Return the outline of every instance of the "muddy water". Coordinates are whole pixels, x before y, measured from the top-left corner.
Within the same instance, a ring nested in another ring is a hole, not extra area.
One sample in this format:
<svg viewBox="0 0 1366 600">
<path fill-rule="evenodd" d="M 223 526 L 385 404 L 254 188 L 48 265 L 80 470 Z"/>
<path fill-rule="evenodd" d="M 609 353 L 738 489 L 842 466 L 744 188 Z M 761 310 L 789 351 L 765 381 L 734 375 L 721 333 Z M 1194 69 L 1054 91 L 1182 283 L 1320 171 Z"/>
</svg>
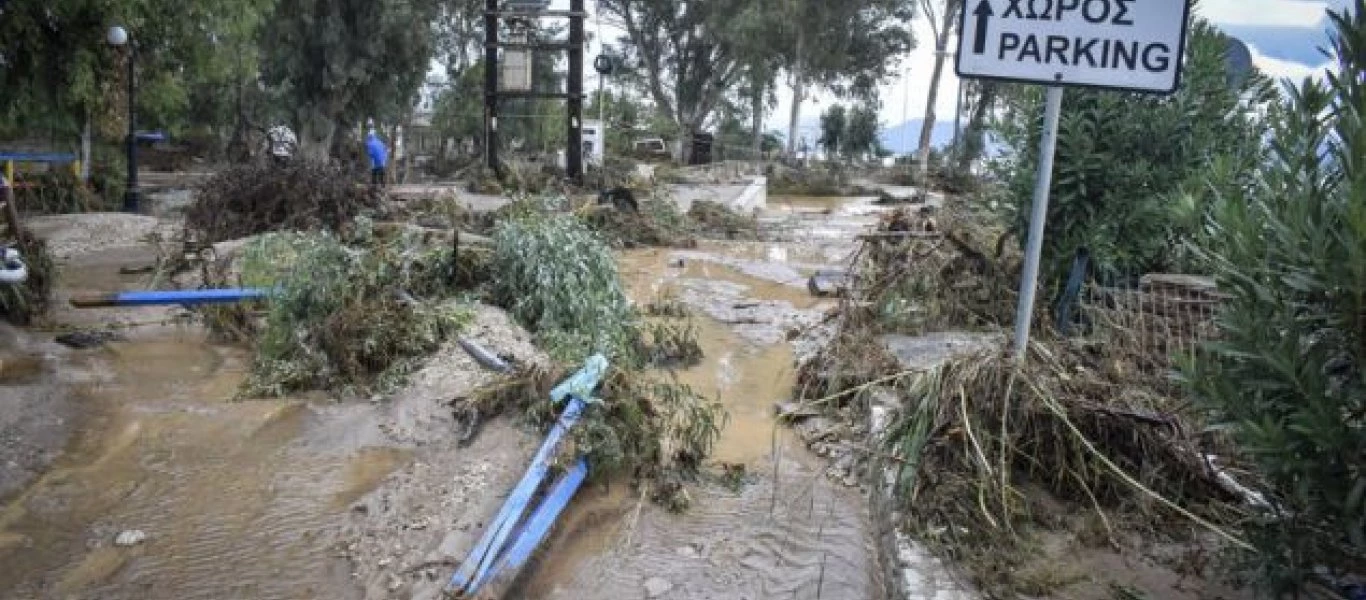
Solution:
<svg viewBox="0 0 1366 600">
<path fill-rule="evenodd" d="M 79 420 L 64 454 L 46 473 L 0 508 L 0 598 L 358 598 L 362 594 L 338 548 L 352 507 L 395 472 L 405 472 L 422 457 L 387 440 L 374 407 L 331 404 L 325 398 L 239 402 L 230 401 L 248 366 L 242 349 L 211 345 L 197 329 L 157 325 L 133 328 L 127 341 L 75 354 L 65 367 L 90 374 L 78 388 Z M 787 398 L 794 376 L 791 349 L 782 339 L 788 316 L 823 311 L 824 304 L 806 293 L 803 279 L 816 269 L 839 260 L 847 239 L 813 244 L 709 243 L 685 254 L 644 250 L 621 258 L 633 297 L 644 301 L 671 290 L 693 303 L 706 361 L 678 377 L 699 390 L 722 399 L 731 415 L 713 461 L 745 466 L 745 482 L 733 488 L 711 479 L 692 487 L 693 510 L 681 516 L 662 512 L 624 484 L 584 490 L 525 588 L 525 598 L 638 598 L 651 577 L 663 577 L 668 598 L 877 598 L 866 506 L 856 491 L 832 485 L 821 474 L 822 464 L 773 423 L 773 403 Z M 118 275 L 120 267 L 151 264 L 149 252 L 118 249 L 81 259 L 80 266 L 65 268 L 59 302 L 72 294 L 139 288 L 139 277 Z M 168 316 L 164 310 L 64 313 L 62 321 L 80 325 L 159 322 Z M 44 376 L 37 359 L 20 355 L 0 362 L 0 385 L 26 384 Z M 118 532 L 135 529 L 147 533 L 146 541 L 131 548 L 114 545 Z"/>
<path fill-rule="evenodd" d="M 402 451 L 337 444 L 315 430 L 326 407 L 316 408 L 303 401 L 229 402 L 244 371 L 243 353 L 237 349 L 212 347 L 197 333 L 164 331 L 111 348 L 96 360 L 112 380 L 85 391 L 85 403 L 92 411 L 62 461 L 0 513 L 0 530 L 8 541 L 0 552 L 0 595 L 19 597 L 140 598 L 151 597 L 204 598 L 240 597 L 267 598 L 349 597 L 348 565 L 331 555 L 332 537 L 350 500 L 371 489 L 404 459 Z M 148 541 L 131 548 L 114 547 L 113 537 L 128 528 L 145 531 Z"/>
<path fill-rule="evenodd" d="M 642 491 L 619 485 L 587 489 L 577 499 L 523 591 L 528 598 L 571 599 L 642 598 L 654 591 L 664 598 L 697 599 L 791 598 L 864 599 L 880 597 L 867 510 L 858 491 L 835 485 L 823 476 L 823 464 L 774 422 L 774 404 L 790 397 L 795 377 L 792 348 L 777 335 L 764 344 L 707 315 L 727 312 L 704 304 L 707 300 L 681 292 L 697 281 L 726 283 L 739 289 L 740 304 L 770 303 L 791 312 L 820 310 L 825 302 L 811 297 L 802 284 L 781 272 L 791 256 L 809 250 L 784 244 L 711 244 L 689 253 L 647 249 L 625 254 L 619 261 L 631 294 L 641 303 L 663 295 L 681 295 L 699 315 L 694 318 L 705 355 L 703 363 L 678 374 L 679 380 L 706 394 L 720 398 L 731 417 L 712 458 L 714 471 L 722 464 L 744 465 L 743 483 L 733 488 L 711 476 L 692 489 L 693 506 L 686 514 L 672 515 L 650 504 Z M 735 304 L 737 295 L 717 295 L 711 301 Z M 779 267 L 767 272 L 736 261 Z M 825 259 L 814 253 L 809 260 Z"/>
<path fill-rule="evenodd" d="M 363 410 L 301 400 L 232 402 L 232 398 L 247 369 L 245 350 L 210 344 L 198 328 L 146 325 L 128 331 L 128 341 L 72 354 L 61 369 L 86 373 L 90 384 L 77 386 L 79 421 L 63 455 L 49 470 L 0 510 L 0 598 L 355 598 L 348 562 L 335 556 L 335 538 L 350 503 L 407 461 L 407 451 L 382 446 L 371 415 Z M 119 266 L 135 266 L 150 258 L 145 252 L 110 252 L 64 270 L 60 299 L 75 293 L 137 288 L 136 277 L 118 275 Z M 159 321 L 165 311 L 139 310 L 58 314 L 68 323 Z M 143 530 L 147 540 L 133 547 L 116 547 L 113 539 L 124 530 Z M 21 360 L 0 367 L 6 383 L 29 372 Z"/>
</svg>

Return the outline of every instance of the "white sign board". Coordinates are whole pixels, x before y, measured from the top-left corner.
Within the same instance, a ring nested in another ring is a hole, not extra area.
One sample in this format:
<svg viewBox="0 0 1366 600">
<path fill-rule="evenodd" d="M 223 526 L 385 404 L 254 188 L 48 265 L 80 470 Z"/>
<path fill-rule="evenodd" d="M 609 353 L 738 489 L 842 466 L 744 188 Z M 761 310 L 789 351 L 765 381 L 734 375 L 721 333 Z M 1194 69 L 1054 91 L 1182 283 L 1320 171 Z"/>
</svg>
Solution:
<svg viewBox="0 0 1366 600">
<path fill-rule="evenodd" d="M 1189 0 L 964 0 L 955 72 L 961 77 L 983 77 L 1041 84 L 1091 86 L 1143 92 L 1172 93 L 1178 88 L 1189 13 Z"/>
</svg>

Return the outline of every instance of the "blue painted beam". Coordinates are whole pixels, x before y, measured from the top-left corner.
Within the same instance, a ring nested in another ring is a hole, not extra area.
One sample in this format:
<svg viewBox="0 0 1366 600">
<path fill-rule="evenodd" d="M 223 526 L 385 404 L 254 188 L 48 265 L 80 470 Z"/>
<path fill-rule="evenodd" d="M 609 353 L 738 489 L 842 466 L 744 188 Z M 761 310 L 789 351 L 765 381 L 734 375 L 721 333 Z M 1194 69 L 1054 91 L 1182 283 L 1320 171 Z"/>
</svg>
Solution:
<svg viewBox="0 0 1366 600">
<path fill-rule="evenodd" d="M 91 308 L 125 306 L 188 305 L 221 304 L 266 299 L 271 295 L 272 289 L 247 288 L 245 289 L 222 289 L 120 292 L 72 297 L 70 303 L 76 308 Z"/>
<path fill-rule="evenodd" d="M 549 534 L 552 527 L 587 478 L 588 466 L 586 459 L 581 457 L 557 480 L 508 549 L 501 557 L 496 567 L 475 581 L 468 591 L 469 595 L 477 594 L 484 586 L 501 578 L 508 580 L 514 579 L 531 558 L 537 548 Z"/>
<path fill-rule="evenodd" d="M 530 502 L 548 474 L 550 463 L 558 449 L 560 443 L 571 428 L 577 423 L 584 405 L 577 401 L 571 401 L 532 460 L 531 464 L 487 530 L 447 585 L 447 592 L 457 594 L 464 591 L 491 568 L 513 530 L 526 512 Z"/>
<path fill-rule="evenodd" d="M 75 154 L 63 153 L 37 153 L 15 152 L 0 152 L 0 162 L 8 161 L 21 162 L 44 163 L 56 163 L 58 164 L 76 162 L 77 158 Z"/>
<path fill-rule="evenodd" d="M 607 359 L 599 354 L 588 360 L 582 369 L 555 388 L 551 394 L 552 402 L 558 403 L 568 399 L 568 403 L 523 476 L 489 527 L 445 587 L 446 593 L 458 596 L 473 594 L 469 587 L 476 582 L 485 580 L 505 551 L 505 547 L 529 510 L 530 503 L 543 485 L 562 442 L 578 421 L 586 405 L 584 398 L 589 398 L 601 380 L 608 366 Z"/>
</svg>

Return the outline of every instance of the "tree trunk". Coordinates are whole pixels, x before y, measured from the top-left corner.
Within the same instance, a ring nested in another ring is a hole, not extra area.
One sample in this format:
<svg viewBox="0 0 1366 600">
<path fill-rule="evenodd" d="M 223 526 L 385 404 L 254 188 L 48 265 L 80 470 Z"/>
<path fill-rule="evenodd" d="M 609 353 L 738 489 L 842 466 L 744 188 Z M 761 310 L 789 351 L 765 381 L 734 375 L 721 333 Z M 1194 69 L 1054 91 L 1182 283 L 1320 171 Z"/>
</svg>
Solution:
<svg viewBox="0 0 1366 600">
<path fill-rule="evenodd" d="M 763 100 L 766 89 L 765 85 L 761 83 L 756 83 L 756 88 L 753 95 L 752 102 L 752 154 L 755 160 L 762 160 L 762 147 L 763 137 L 762 130 L 763 112 L 764 108 L 763 104 Z"/>
<path fill-rule="evenodd" d="M 944 7 L 942 23 L 938 31 L 938 38 L 935 42 L 936 54 L 927 97 L 927 105 L 920 138 L 919 153 L 920 180 L 922 189 L 928 187 L 929 163 L 929 156 L 932 139 L 932 135 L 936 117 L 935 107 L 947 49 L 947 45 L 953 23 L 953 17 L 956 12 L 957 2 L 950 0 Z"/>
<path fill-rule="evenodd" d="M 796 50 L 795 54 L 796 58 L 792 67 L 792 80 L 794 93 L 793 102 L 790 118 L 787 145 L 787 153 L 791 158 L 796 153 L 800 113 L 800 107 L 805 95 L 805 82 L 801 66 L 804 53 L 805 39 L 804 27 L 797 27 Z"/>
<path fill-rule="evenodd" d="M 794 92 L 793 103 L 790 118 L 788 132 L 788 144 L 787 152 L 789 156 L 795 156 L 799 134 L 800 108 L 806 92 L 805 87 L 805 82 L 800 75 L 794 74 L 794 79 L 793 86 Z"/>
<path fill-rule="evenodd" d="M 963 146 L 958 156 L 958 167 L 959 171 L 965 171 L 983 154 L 985 143 L 984 137 L 987 125 L 986 120 L 995 104 L 999 89 L 997 84 L 993 82 L 980 82 L 978 96 L 974 101 L 971 114 L 964 135 Z"/>
<path fill-rule="evenodd" d="M 331 153 L 336 133 L 336 123 L 330 119 L 321 115 L 313 114 L 299 119 L 300 125 L 298 138 L 300 147 L 299 152 L 301 156 L 307 159 L 318 161 L 326 161 Z"/>
<path fill-rule="evenodd" d="M 92 128 L 90 114 L 87 112 L 84 119 L 80 142 L 80 161 L 81 163 L 79 176 L 82 182 L 88 182 L 90 177 L 92 146 Z"/>
</svg>

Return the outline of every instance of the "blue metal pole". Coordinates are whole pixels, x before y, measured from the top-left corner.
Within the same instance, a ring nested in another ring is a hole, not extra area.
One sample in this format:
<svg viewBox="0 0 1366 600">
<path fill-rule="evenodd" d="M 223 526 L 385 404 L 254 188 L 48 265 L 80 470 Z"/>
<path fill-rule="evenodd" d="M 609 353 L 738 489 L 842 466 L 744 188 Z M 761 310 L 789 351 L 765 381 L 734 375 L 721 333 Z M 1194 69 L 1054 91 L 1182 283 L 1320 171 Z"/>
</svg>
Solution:
<svg viewBox="0 0 1366 600">
<path fill-rule="evenodd" d="M 450 594 L 472 594 L 468 588 L 476 582 L 484 581 L 504 552 L 506 544 L 527 511 L 532 500 L 548 475 L 551 462 L 555 456 L 563 439 L 577 422 L 586 406 L 584 399 L 589 398 L 600 382 L 608 366 L 607 358 L 596 354 L 588 360 L 582 369 L 556 387 L 551 393 L 551 401 L 557 404 L 568 399 L 568 404 L 533 459 L 528 469 L 479 541 L 447 584 L 446 592 Z"/>
<path fill-rule="evenodd" d="M 467 591 L 468 596 L 476 594 L 487 584 L 505 575 L 513 577 L 523 568 L 537 548 L 549 533 L 552 527 L 587 478 L 588 466 L 586 459 L 580 457 L 573 466 L 558 479 L 536 510 L 529 518 L 525 527 L 514 540 L 510 548 L 502 555 L 495 568 L 484 574 L 472 584 Z"/>
<path fill-rule="evenodd" d="M 251 300 L 267 299 L 274 290 L 255 288 L 244 289 L 220 289 L 118 292 L 114 293 L 73 297 L 69 302 L 76 308 L 90 308 L 124 306 L 191 305 L 235 303 Z"/>
</svg>

